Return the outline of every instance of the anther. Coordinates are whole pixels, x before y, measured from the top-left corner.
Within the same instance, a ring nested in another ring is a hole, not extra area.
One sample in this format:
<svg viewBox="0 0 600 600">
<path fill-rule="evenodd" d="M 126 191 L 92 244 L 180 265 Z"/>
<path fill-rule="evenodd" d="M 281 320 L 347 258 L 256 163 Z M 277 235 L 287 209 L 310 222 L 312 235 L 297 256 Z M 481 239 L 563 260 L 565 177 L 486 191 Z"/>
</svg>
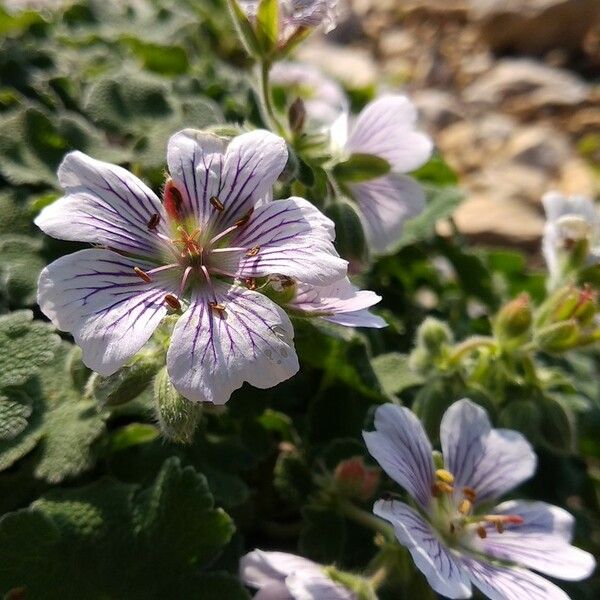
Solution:
<svg viewBox="0 0 600 600">
<path fill-rule="evenodd" d="M 465 498 L 459 503 L 458 510 L 461 514 L 466 515 L 470 513 L 472 508 L 472 504 L 469 500 Z"/>
<path fill-rule="evenodd" d="M 482 526 L 481 526 L 477 528 L 477 534 L 481 539 L 485 539 L 487 537 L 487 533 L 486 529 Z"/>
<path fill-rule="evenodd" d="M 151 277 L 145 272 L 143 270 L 136 266 L 135 268 L 134 266 L 134 271 L 143 281 L 147 283 L 151 283 L 152 281 Z"/>
<path fill-rule="evenodd" d="M 172 309 L 176 311 L 180 311 L 181 309 L 181 304 L 179 300 L 175 295 L 171 294 L 167 294 L 164 298 L 164 302 Z"/>
<path fill-rule="evenodd" d="M 436 497 L 440 497 L 443 492 L 449 494 L 453 493 L 454 489 L 451 485 L 443 481 L 437 481 L 432 487 L 432 494 Z"/>
<path fill-rule="evenodd" d="M 213 207 L 220 212 L 224 211 L 224 206 L 222 202 L 220 201 L 218 197 L 214 196 L 210 197 L 210 202 Z"/>
<path fill-rule="evenodd" d="M 246 256 L 251 257 L 257 256 L 260 250 L 260 246 L 254 246 L 246 252 Z"/>
<path fill-rule="evenodd" d="M 165 185 L 164 192 L 164 202 L 165 210 L 172 219 L 179 220 L 182 216 L 182 212 L 183 200 L 180 192 L 175 185 L 172 179 L 168 179 Z"/>
<path fill-rule="evenodd" d="M 254 210 L 252 207 L 245 215 L 236 221 L 235 221 L 234 225 L 237 227 L 242 227 L 247 224 Z"/>
<path fill-rule="evenodd" d="M 463 493 L 464 497 L 470 501 L 473 504 L 475 500 L 477 495 L 475 490 L 471 487 L 465 486 L 463 489 Z"/>
<path fill-rule="evenodd" d="M 246 287 L 251 290 L 256 290 L 257 286 L 256 280 L 253 278 L 246 278 L 242 281 Z"/>
<path fill-rule="evenodd" d="M 445 469 L 439 469 L 435 471 L 435 474 L 436 478 L 448 484 L 453 484 L 454 482 L 454 477 L 450 472 Z"/>
<path fill-rule="evenodd" d="M 220 318 L 224 318 L 226 317 L 226 313 L 225 306 L 215 301 L 212 301 L 208 303 L 210 307 Z"/>
<path fill-rule="evenodd" d="M 151 217 L 147 224 L 148 229 L 151 230 L 155 230 L 160 222 L 161 217 L 158 213 L 154 213 Z"/>
<path fill-rule="evenodd" d="M 496 529 L 499 534 L 501 534 L 503 533 L 505 529 L 504 524 L 503 522 L 497 521 L 495 524 Z"/>
</svg>

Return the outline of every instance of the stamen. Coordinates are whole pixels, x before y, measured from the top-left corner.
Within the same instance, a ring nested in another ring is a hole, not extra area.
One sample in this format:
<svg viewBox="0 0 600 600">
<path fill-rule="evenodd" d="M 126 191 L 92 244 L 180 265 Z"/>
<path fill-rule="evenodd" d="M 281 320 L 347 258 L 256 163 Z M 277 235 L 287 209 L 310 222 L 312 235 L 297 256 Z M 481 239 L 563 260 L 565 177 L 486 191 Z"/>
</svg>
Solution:
<svg viewBox="0 0 600 600">
<path fill-rule="evenodd" d="M 172 309 L 176 311 L 180 311 L 181 309 L 181 304 L 179 300 L 175 295 L 171 294 L 167 294 L 164 298 L 164 302 Z"/>
<path fill-rule="evenodd" d="M 147 224 L 147 226 L 149 230 L 155 230 L 159 224 L 160 222 L 161 217 L 158 213 L 154 213 L 151 217 Z"/>
<path fill-rule="evenodd" d="M 209 243 L 211 245 L 213 244 L 224 237 L 237 230 L 238 229 L 238 225 L 236 224 L 226 229 L 212 238 Z"/>
<path fill-rule="evenodd" d="M 172 263 L 167 265 L 166 265 L 152 269 L 146 272 L 147 275 L 153 275 L 157 273 L 175 268 L 179 268 L 181 266 L 177 263 Z"/>
<path fill-rule="evenodd" d="M 436 497 L 440 497 L 443 492 L 449 494 L 453 493 L 454 489 L 452 486 L 445 482 L 441 481 L 436 481 L 432 487 L 432 494 Z"/>
<path fill-rule="evenodd" d="M 144 282 L 148 283 L 152 283 L 152 279 L 151 278 L 148 274 L 138 267 L 136 265 L 133 270 Z"/>
<path fill-rule="evenodd" d="M 255 246 L 246 252 L 246 256 L 248 257 L 252 257 L 257 256 L 260 251 L 260 246 Z"/>
<path fill-rule="evenodd" d="M 472 508 L 472 504 L 469 500 L 465 498 L 460 503 L 458 509 L 459 512 L 464 515 L 468 515 L 471 512 Z"/>
<path fill-rule="evenodd" d="M 485 539 L 487 537 L 487 533 L 486 529 L 482 526 L 481 526 L 477 528 L 477 534 L 481 539 Z"/>
<path fill-rule="evenodd" d="M 256 280 L 253 278 L 246 278 L 242 280 L 244 281 L 243 282 L 246 287 L 251 290 L 256 290 L 257 286 Z"/>
<path fill-rule="evenodd" d="M 500 522 L 496 522 L 495 525 L 496 529 L 499 534 L 501 534 L 504 532 L 505 526 L 504 528 L 504 523 Z"/>
<path fill-rule="evenodd" d="M 251 216 L 254 211 L 254 208 L 251 208 L 246 214 L 235 222 L 235 226 L 238 227 L 242 227 L 247 224 Z"/>
<path fill-rule="evenodd" d="M 472 503 L 474 503 L 477 495 L 475 490 L 471 487 L 465 486 L 463 489 L 463 493 L 464 497 L 470 501 Z"/>
<path fill-rule="evenodd" d="M 212 301 L 208 303 L 211 308 L 221 319 L 225 319 L 226 315 L 225 306 L 215 301 Z"/>
<path fill-rule="evenodd" d="M 454 476 L 450 472 L 445 469 L 439 469 L 435 471 L 435 474 L 436 478 L 448 484 L 453 484 L 454 482 Z"/>
<path fill-rule="evenodd" d="M 185 287 L 186 287 L 188 278 L 192 270 L 192 266 L 188 266 L 185 270 L 180 284 L 180 295 L 182 296 L 184 295 Z"/>
<path fill-rule="evenodd" d="M 210 202 L 213 207 L 220 212 L 224 211 L 224 206 L 222 202 L 220 201 L 218 197 L 214 196 L 210 197 Z"/>
<path fill-rule="evenodd" d="M 163 194 L 164 198 L 164 206 L 167 213 L 173 220 L 180 220 L 182 216 L 183 199 L 180 193 L 172 179 L 168 179 L 165 185 Z"/>
</svg>

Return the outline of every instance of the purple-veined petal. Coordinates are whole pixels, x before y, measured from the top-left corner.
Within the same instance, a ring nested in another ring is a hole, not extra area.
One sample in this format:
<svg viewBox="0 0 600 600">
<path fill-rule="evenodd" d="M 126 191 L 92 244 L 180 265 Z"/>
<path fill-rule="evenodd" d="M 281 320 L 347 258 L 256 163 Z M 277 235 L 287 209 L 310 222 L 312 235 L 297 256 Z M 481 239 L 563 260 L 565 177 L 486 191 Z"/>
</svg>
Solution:
<svg viewBox="0 0 600 600">
<path fill-rule="evenodd" d="M 167 355 L 167 366 L 170 377 L 175 387 L 182 395 L 191 400 L 223 404 L 228 400 L 232 392 L 240 387 L 246 381 L 255 387 L 266 389 L 286 380 L 298 371 L 299 366 L 293 343 L 293 326 L 283 310 L 263 295 L 245 288 L 217 282 L 214 286 L 214 295 L 206 289 L 195 294 L 188 309 L 177 322 Z M 224 307 L 223 311 L 214 310 L 208 303 L 215 302 Z"/>
<path fill-rule="evenodd" d="M 383 177 L 361 183 L 352 184 L 349 189 L 359 209 L 359 213 L 369 245 L 375 253 L 382 253 L 391 251 L 398 242 L 405 222 L 421 213 L 425 205 L 425 194 L 422 187 L 413 179 L 407 176 L 391 174 Z"/>
<path fill-rule="evenodd" d="M 284 27 L 322 27 L 325 32 L 329 32 L 335 27 L 338 16 L 338 0 L 286 0 L 281 4 L 283 15 L 282 19 Z"/>
<path fill-rule="evenodd" d="M 297 570 L 315 569 L 319 567 L 314 562 L 302 557 L 288 553 L 273 551 L 268 552 L 257 549 L 243 556 L 240 561 L 240 577 L 245 584 L 254 588 L 260 588 L 274 581 L 278 581 L 283 582 L 288 575 Z"/>
<path fill-rule="evenodd" d="M 216 210 L 210 203 L 211 197 L 218 196 L 225 151 L 226 147 L 226 140 L 214 134 L 190 129 L 185 129 L 174 134 L 168 142 L 167 159 L 170 174 L 182 197 L 184 214 L 193 216 L 201 226 L 205 225 Z"/>
<path fill-rule="evenodd" d="M 336 583 L 325 575 L 320 569 L 303 570 L 294 571 L 286 579 L 286 585 L 295 600 L 357 600 L 357 595 L 340 584 Z"/>
<path fill-rule="evenodd" d="M 253 600 L 296 600 L 289 591 L 284 582 L 271 582 L 263 587 L 253 596 Z"/>
<path fill-rule="evenodd" d="M 225 155 L 218 196 L 225 207 L 216 220 L 221 227 L 226 227 L 243 217 L 261 200 L 267 199 L 272 191 L 272 187 L 285 167 L 288 159 L 288 153 L 285 141 L 280 137 L 265 130 L 257 130 L 234 137 L 228 146 Z"/>
<path fill-rule="evenodd" d="M 163 244 L 154 231 L 149 229 L 148 225 L 155 214 L 160 216 L 156 230 L 165 233 L 165 214 L 162 205 L 156 196 L 144 183 L 123 168 L 96 160 L 76 150 L 66 155 L 58 170 L 59 181 L 65 192 L 65 196 L 44 208 L 35 220 L 36 225 L 50 236 L 60 239 L 98 244 L 129 253 L 151 257 L 156 256 Z"/>
<path fill-rule="evenodd" d="M 370 103 L 360 114 L 352 130 L 346 145 L 346 150 L 351 153 L 359 153 L 376 155 L 387 160 L 390 164 L 393 172 L 400 173 L 406 173 L 414 170 L 421 166 L 430 158 L 433 146 L 428 136 L 415 130 L 417 115 L 416 109 L 407 97 L 395 95 L 382 97 Z"/>
<path fill-rule="evenodd" d="M 425 508 L 429 505 L 432 495 L 432 488 L 434 481 L 434 469 L 432 457 L 432 447 L 419 420 L 409 409 L 389 403 L 378 407 L 375 414 L 375 432 L 362 432 L 365 442 L 370 453 L 391 478 L 405 489 Z"/>
<path fill-rule="evenodd" d="M 520 525 L 506 524 L 503 533 L 499 533 L 493 528 L 488 528 L 486 539 L 475 537 L 473 544 L 474 548 L 498 559 L 513 562 L 559 579 L 578 580 L 588 577 L 595 569 L 595 561 L 592 555 L 570 544 L 574 522 L 573 516 L 561 508 L 543 502 L 507 501 L 496 507 L 491 512 L 498 515 L 517 515 L 522 517 L 524 522 Z"/>
<path fill-rule="evenodd" d="M 143 281 L 134 273 L 134 266 L 148 271 L 152 265 L 127 258 L 108 250 L 98 249 L 87 249 L 59 258 L 44 269 L 40 276 L 38 290 L 38 302 L 42 311 L 58 329 L 71 333 L 83 352 L 83 361 L 90 368 L 107 377 L 120 368 L 144 346 L 168 310 L 163 302 L 165 295 L 177 289 L 176 281 L 172 286 L 167 274 L 154 278 L 155 282 L 150 284 Z"/>
<path fill-rule="evenodd" d="M 380 500 L 375 503 L 373 513 L 392 524 L 399 542 L 407 547 L 416 565 L 426 577 L 429 584 L 436 592 L 449 598 L 469 598 L 471 594 L 471 586 L 468 575 L 461 562 L 444 544 L 430 525 L 413 509 L 402 502 L 393 500 L 389 501 Z"/>
<path fill-rule="evenodd" d="M 515 487 L 533 475 L 537 464 L 537 458 L 529 442 L 518 432 L 502 429 L 492 429 L 486 411 L 466 398 L 453 404 L 444 414 L 440 428 L 440 439 L 446 467 L 455 477 L 454 487 L 460 491 L 465 485 L 473 488 L 477 494 L 477 502 L 496 498 Z"/>
<path fill-rule="evenodd" d="M 463 559 L 464 564 L 469 573 L 472 583 L 491 600 L 569 600 L 568 596 L 554 584 L 540 576 L 525 569 L 497 565 L 473 559 Z"/>
<path fill-rule="evenodd" d="M 275 274 L 284 275 L 305 282 L 317 285 L 324 285 L 338 280 L 346 276 L 347 262 L 338 256 L 332 241 L 332 222 L 310 203 L 302 198 L 290 198 L 263 205 L 255 210 L 249 222 L 239 234 L 232 238 L 231 245 L 246 249 L 235 256 L 231 254 L 227 260 L 230 264 L 222 263 L 226 270 L 231 270 L 241 277 L 260 277 Z"/>
<path fill-rule="evenodd" d="M 381 318 L 370 313 L 367 309 L 380 301 L 381 297 L 371 291 L 360 290 L 346 277 L 330 285 L 321 287 L 302 283 L 298 284 L 295 298 L 290 302 L 289 307 L 309 315 L 321 316 L 331 322 L 346 326 L 382 328 L 388 324 Z"/>
</svg>

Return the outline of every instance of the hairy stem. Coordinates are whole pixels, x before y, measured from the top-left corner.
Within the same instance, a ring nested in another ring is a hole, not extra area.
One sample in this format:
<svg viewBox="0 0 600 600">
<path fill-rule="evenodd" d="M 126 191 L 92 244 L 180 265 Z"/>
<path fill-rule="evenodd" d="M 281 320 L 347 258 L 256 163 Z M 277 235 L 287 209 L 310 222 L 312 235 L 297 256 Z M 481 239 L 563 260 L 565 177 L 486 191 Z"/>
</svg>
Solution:
<svg viewBox="0 0 600 600">
<path fill-rule="evenodd" d="M 269 79 L 269 75 L 271 66 L 269 62 L 263 61 L 260 67 L 260 85 L 262 105 L 264 112 L 265 120 L 269 123 L 270 127 L 283 137 L 286 138 L 286 131 L 285 129 L 278 119 L 273 106 Z"/>
</svg>

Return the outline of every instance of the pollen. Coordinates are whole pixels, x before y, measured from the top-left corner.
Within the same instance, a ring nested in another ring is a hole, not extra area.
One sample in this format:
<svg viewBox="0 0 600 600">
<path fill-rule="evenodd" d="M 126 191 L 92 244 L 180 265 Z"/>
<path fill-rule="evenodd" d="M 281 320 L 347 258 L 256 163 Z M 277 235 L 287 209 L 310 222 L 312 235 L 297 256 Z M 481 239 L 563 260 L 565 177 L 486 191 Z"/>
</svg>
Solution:
<svg viewBox="0 0 600 600">
<path fill-rule="evenodd" d="M 260 246 L 254 246 L 246 252 L 246 256 L 251 257 L 257 256 L 260 251 Z"/>
<path fill-rule="evenodd" d="M 475 490 L 471 487 L 465 486 L 463 489 L 463 493 L 464 497 L 472 503 L 474 503 L 477 495 Z"/>
<path fill-rule="evenodd" d="M 164 302 L 172 309 L 176 311 L 180 311 L 181 309 L 181 304 L 179 300 L 175 295 L 171 294 L 167 294 L 164 298 Z"/>
<path fill-rule="evenodd" d="M 485 528 L 486 527 L 481 526 L 477 528 L 477 534 L 481 539 L 485 539 L 487 536 L 487 532 Z"/>
<path fill-rule="evenodd" d="M 433 490 L 434 496 L 439 497 L 443 493 L 449 494 L 453 493 L 454 489 L 451 485 L 443 481 L 438 481 L 433 485 Z"/>
<path fill-rule="evenodd" d="M 459 503 L 458 510 L 461 514 L 466 515 L 467 515 L 471 512 L 472 508 L 472 504 L 469 500 L 465 498 Z"/>
<path fill-rule="evenodd" d="M 246 278 L 242 281 L 246 287 L 251 290 L 256 290 L 257 286 L 256 280 L 253 278 Z"/>
<path fill-rule="evenodd" d="M 225 209 L 223 204 L 217 196 L 213 196 L 209 199 L 211 204 L 217 211 L 221 212 Z"/>
<path fill-rule="evenodd" d="M 454 477 L 448 470 L 444 469 L 438 469 L 435 473 L 436 478 L 441 481 L 448 484 L 453 484 L 454 482 Z"/>
<path fill-rule="evenodd" d="M 249 221 L 254 209 L 252 207 L 245 215 L 236 221 L 235 221 L 234 225 L 237 227 L 241 227 L 245 226 L 248 222 Z"/>
<path fill-rule="evenodd" d="M 151 283 L 152 281 L 151 277 L 145 272 L 143 270 L 136 266 L 135 268 L 134 266 L 134 271 L 143 281 L 147 283 Z"/>
<path fill-rule="evenodd" d="M 226 313 L 225 306 L 215 301 L 210 301 L 209 305 L 213 312 L 219 316 L 221 319 L 226 318 Z"/>
<path fill-rule="evenodd" d="M 151 217 L 147 224 L 147 226 L 149 230 L 155 230 L 159 224 L 160 222 L 161 217 L 158 213 L 154 213 Z"/>
</svg>

